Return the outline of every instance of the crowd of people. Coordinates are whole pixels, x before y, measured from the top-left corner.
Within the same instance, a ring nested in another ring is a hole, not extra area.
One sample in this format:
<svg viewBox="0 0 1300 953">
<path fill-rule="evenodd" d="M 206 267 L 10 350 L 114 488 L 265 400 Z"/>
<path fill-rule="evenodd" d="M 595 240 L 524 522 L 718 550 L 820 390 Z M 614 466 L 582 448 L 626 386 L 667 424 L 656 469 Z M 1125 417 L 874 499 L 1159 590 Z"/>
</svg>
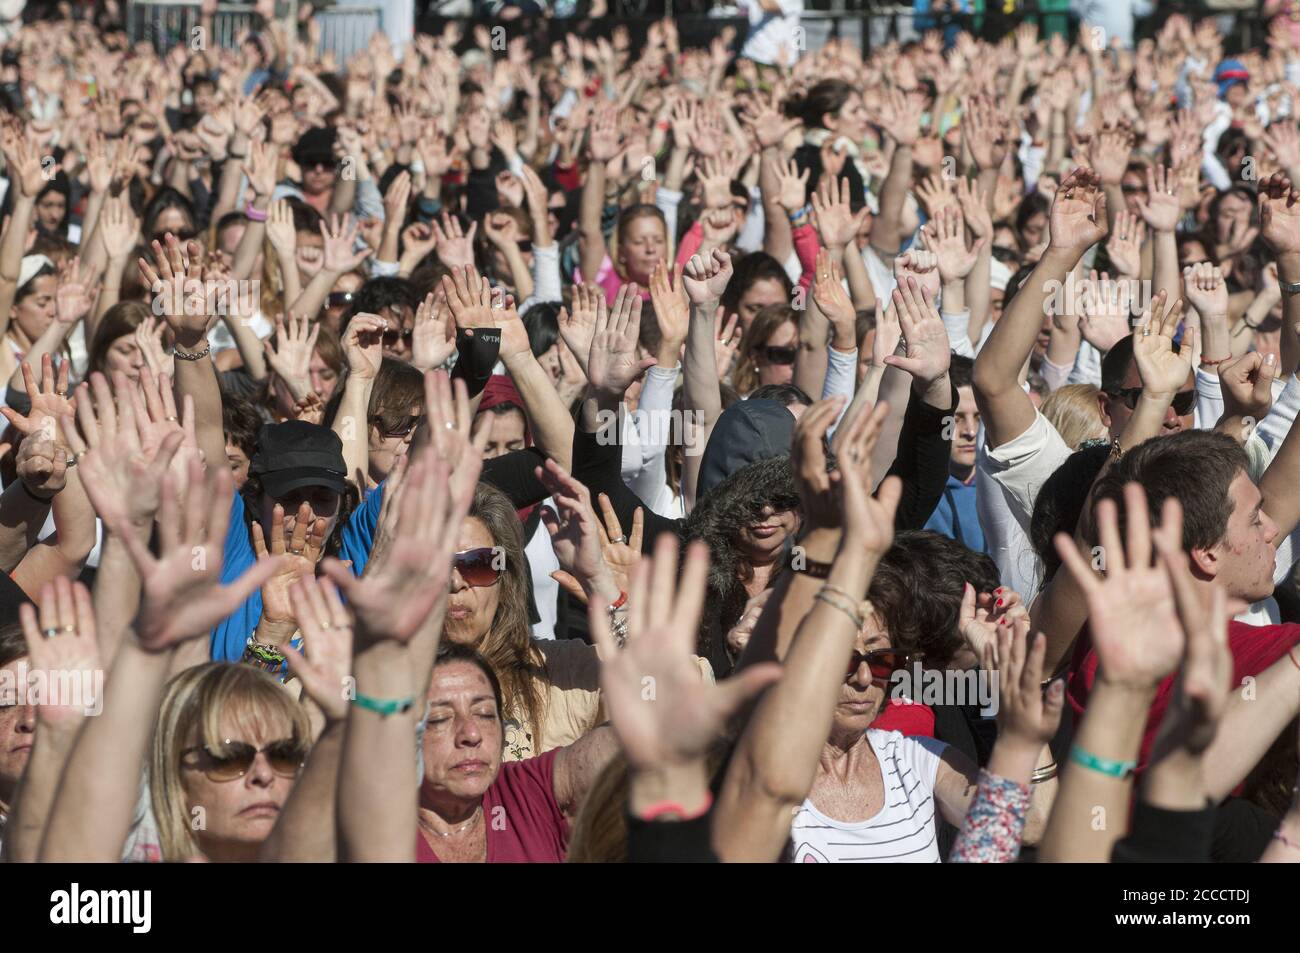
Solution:
<svg viewBox="0 0 1300 953">
<path fill-rule="evenodd" d="M 111 15 L 58 11 L 17 28 L 0 51 L 4 221 L 0 234 L 0 415 L 0 851 L 6 861 L 832 862 L 1299 861 L 1300 431 L 1300 36 L 1284 16 L 1270 26 L 1266 47 L 1227 54 L 1214 22 L 1175 15 L 1134 47 L 1086 22 L 1072 39 L 1025 23 L 993 43 L 953 27 L 866 50 L 846 41 L 752 55 L 764 26 L 689 49 L 670 19 L 639 32 L 597 19 L 551 46 L 483 24 L 372 42 L 344 63 L 322 49 L 312 16 L 287 24 L 261 3 L 255 29 L 233 45 L 133 43 Z M 216 3 L 204 0 L 198 37 L 210 36 Z"/>
</svg>

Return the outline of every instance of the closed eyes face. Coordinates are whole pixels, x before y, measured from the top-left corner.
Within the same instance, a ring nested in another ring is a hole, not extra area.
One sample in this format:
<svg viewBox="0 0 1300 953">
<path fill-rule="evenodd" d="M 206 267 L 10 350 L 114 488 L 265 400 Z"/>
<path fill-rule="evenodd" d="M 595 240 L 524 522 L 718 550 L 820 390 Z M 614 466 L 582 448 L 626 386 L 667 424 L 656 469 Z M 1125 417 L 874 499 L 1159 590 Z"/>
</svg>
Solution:
<svg viewBox="0 0 1300 953">
<path fill-rule="evenodd" d="M 469 662 L 455 661 L 436 666 L 429 686 L 427 718 L 423 747 L 425 774 L 423 783 L 426 791 L 444 797 L 472 799 L 481 797 L 498 775 L 502 758 L 503 728 L 491 683 L 479 667 Z"/>
</svg>

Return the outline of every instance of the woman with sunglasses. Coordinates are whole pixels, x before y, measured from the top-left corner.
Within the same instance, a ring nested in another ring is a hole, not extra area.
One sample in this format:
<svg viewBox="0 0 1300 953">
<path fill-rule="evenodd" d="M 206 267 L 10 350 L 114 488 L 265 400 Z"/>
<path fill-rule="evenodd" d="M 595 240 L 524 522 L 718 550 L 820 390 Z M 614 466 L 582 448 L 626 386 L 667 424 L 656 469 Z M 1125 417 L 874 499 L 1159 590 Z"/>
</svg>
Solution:
<svg viewBox="0 0 1300 953">
<path fill-rule="evenodd" d="M 793 380 L 795 360 L 798 352 L 799 338 L 797 315 L 786 303 L 763 308 L 757 314 L 745 333 L 740 344 L 736 369 L 732 378 L 737 390 L 743 397 L 758 387 L 773 384 L 788 384 Z"/>
<path fill-rule="evenodd" d="M 184 861 L 200 855 L 217 862 L 257 860 L 262 845 L 277 822 L 311 748 L 312 732 L 307 710 L 267 674 L 249 665 L 210 663 L 188 669 L 171 681 L 164 694 L 150 752 L 148 778 L 152 810 L 164 862 Z"/>
</svg>

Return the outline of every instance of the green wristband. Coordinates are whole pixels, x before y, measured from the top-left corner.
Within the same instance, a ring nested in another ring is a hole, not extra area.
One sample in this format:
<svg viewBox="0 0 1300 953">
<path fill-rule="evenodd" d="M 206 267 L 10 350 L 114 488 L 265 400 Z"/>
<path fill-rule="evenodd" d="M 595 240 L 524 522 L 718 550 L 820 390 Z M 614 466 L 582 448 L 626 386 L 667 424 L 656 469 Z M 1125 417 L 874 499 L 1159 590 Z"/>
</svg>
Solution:
<svg viewBox="0 0 1300 953">
<path fill-rule="evenodd" d="M 1071 748 L 1070 760 L 1085 767 L 1111 777 L 1126 780 L 1134 774 L 1137 765 L 1137 761 L 1120 761 L 1096 756 L 1076 745 Z"/>
<path fill-rule="evenodd" d="M 401 714 L 409 711 L 415 703 L 414 696 L 401 699 L 377 699 L 357 693 L 351 700 L 352 704 L 364 709 L 377 713 L 382 717 L 387 717 L 394 714 Z"/>
</svg>

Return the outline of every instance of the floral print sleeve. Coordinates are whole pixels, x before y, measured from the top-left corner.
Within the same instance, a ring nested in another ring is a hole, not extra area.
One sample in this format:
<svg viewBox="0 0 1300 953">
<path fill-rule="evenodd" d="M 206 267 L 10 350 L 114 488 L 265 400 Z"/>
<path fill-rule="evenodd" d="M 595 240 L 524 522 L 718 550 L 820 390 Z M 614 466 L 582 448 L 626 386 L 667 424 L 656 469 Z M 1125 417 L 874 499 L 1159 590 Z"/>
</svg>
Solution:
<svg viewBox="0 0 1300 953">
<path fill-rule="evenodd" d="M 956 863 L 1013 863 L 1018 858 L 1021 838 L 1031 798 L 1031 788 L 980 769 L 977 789 L 963 822 L 949 861 Z"/>
</svg>

